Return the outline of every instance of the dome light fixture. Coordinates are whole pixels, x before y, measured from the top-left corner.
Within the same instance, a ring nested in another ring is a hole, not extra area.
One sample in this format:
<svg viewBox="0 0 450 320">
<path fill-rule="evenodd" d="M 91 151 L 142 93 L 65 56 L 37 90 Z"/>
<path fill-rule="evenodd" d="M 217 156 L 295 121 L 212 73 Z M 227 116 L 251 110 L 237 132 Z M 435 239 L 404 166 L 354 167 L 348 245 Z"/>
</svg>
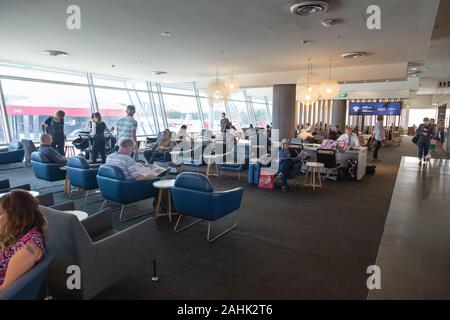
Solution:
<svg viewBox="0 0 450 320">
<path fill-rule="evenodd" d="M 236 78 L 234 76 L 234 70 L 232 70 L 231 76 L 225 83 L 225 84 L 228 89 L 230 93 L 238 91 L 240 88 L 240 81 Z"/>
<path fill-rule="evenodd" d="M 330 59 L 329 76 L 328 80 L 325 81 L 320 84 L 320 88 L 319 90 L 321 95 L 323 99 L 332 99 L 336 97 L 339 92 L 340 88 L 340 87 L 337 81 L 331 79 L 331 75 L 332 59 Z"/>
<path fill-rule="evenodd" d="M 309 57 L 308 62 L 308 71 L 307 75 L 300 78 L 297 83 L 297 97 L 300 102 L 304 105 L 311 105 L 317 102 L 319 95 L 318 86 L 321 82 L 320 76 L 312 74 L 312 66 Z"/>
<path fill-rule="evenodd" d="M 227 102 L 229 97 L 229 91 L 224 81 L 220 80 L 218 76 L 218 71 L 216 71 L 216 79 L 210 82 L 207 89 L 207 95 L 209 99 L 210 103 L 216 103 Z"/>
</svg>

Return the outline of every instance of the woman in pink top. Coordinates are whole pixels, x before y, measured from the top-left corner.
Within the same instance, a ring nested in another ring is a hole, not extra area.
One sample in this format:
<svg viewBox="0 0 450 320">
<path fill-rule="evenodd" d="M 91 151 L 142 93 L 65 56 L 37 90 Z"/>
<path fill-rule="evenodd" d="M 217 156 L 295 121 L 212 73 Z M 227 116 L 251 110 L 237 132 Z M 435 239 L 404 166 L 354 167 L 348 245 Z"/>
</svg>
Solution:
<svg viewBox="0 0 450 320">
<path fill-rule="evenodd" d="M 32 195 L 25 191 L 16 190 L 0 198 L 0 293 L 4 291 L 14 283 L 19 278 L 27 272 L 37 264 L 45 254 L 45 240 L 46 220 L 39 208 L 38 201 Z"/>
</svg>

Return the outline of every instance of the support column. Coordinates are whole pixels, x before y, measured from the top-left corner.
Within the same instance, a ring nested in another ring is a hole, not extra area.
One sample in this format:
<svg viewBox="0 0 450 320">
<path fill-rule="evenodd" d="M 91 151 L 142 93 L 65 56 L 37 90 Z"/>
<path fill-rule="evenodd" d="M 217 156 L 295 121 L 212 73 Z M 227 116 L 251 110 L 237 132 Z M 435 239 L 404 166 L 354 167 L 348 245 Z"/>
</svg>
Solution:
<svg viewBox="0 0 450 320">
<path fill-rule="evenodd" d="M 281 85 L 273 85 L 273 129 L 279 130 L 279 135 L 280 139 L 289 138 L 293 137 L 296 126 L 296 84 L 285 84 Z"/>
<path fill-rule="evenodd" d="M 333 126 L 338 125 L 341 131 L 343 132 L 346 124 L 346 109 L 347 107 L 346 100 L 333 100 L 332 110 L 331 115 L 331 120 L 330 125 Z"/>
</svg>

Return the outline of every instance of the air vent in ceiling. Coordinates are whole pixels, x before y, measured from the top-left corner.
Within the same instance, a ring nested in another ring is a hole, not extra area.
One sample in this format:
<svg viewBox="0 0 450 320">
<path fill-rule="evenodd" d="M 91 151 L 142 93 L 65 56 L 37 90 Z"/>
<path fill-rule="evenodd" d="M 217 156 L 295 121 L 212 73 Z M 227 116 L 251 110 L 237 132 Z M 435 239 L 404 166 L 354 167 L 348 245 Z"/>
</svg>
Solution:
<svg viewBox="0 0 450 320">
<path fill-rule="evenodd" d="M 63 57 L 68 55 L 68 53 L 66 52 L 55 50 L 44 50 L 40 52 L 42 53 L 49 56 L 56 57 Z"/>
<path fill-rule="evenodd" d="M 321 14 L 325 12 L 329 9 L 329 5 L 327 1 L 303 1 L 298 3 L 294 4 L 290 7 L 291 12 L 296 15 L 303 16 L 308 16 L 317 14 Z"/>
<path fill-rule="evenodd" d="M 366 52 L 348 52 L 341 55 L 343 57 L 341 58 L 350 59 L 360 58 L 368 55 L 367 54 Z"/>
</svg>

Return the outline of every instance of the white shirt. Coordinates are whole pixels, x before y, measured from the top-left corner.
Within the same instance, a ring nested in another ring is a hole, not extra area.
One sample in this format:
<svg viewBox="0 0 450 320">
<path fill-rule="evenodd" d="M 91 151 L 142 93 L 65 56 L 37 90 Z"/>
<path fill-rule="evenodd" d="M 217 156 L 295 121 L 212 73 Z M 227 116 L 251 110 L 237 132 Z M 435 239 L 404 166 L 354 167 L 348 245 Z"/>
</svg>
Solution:
<svg viewBox="0 0 450 320">
<path fill-rule="evenodd" d="M 375 140 L 380 141 L 382 141 L 386 140 L 386 136 L 384 127 L 382 121 L 377 121 L 374 127 L 374 136 Z"/>
<path fill-rule="evenodd" d="M 360 147 L 359 139 L 357 135 L 354 133 L 353 132 L 350 138 L 349 135 L 345 134 L 341 135 L 338 139 L 337 141 L 344 141 L 347 146 L 352 147 Z"/>
</svg>

